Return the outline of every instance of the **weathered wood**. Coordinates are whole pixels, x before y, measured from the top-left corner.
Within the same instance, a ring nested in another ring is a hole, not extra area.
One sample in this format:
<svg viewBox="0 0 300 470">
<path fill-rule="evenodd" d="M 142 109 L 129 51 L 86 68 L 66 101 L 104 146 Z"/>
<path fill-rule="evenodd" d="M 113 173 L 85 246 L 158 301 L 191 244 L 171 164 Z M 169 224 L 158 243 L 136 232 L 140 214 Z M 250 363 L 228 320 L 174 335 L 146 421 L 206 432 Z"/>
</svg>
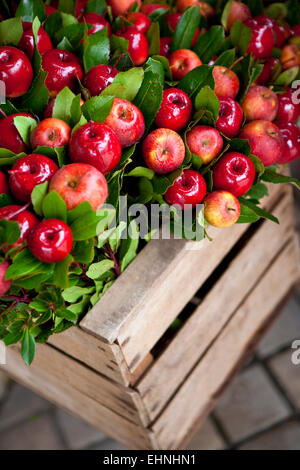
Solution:
<svg viewBox="0 0 300 470">
<path fill-rule="evenodd" d="M 140 364 L 179 313 L 193 296 L 203 282 L 209 277 L 212 272 L 247 229 L 249 225 L 237 224 L 229 229 L 223 230 L 210 227 L 209 233 L 213 240 L 213 244 L 207 239 L 197 243 L 183 240 L 154 240 L 148 244 L 137 258 L 126 270 L 126 275 L 120 277 L 92 310 L 86 316 L 79 324 L 83 329 L 109 343 L 115 342 L 119 344 L 129 368 L 132 372 Z M 268 203 L 278 197 L 281 190 L 273 185 L 269 188 L 271 193 L 268 199 Z"/>
<path fill-rule="evenodd" d="M 265 221 L 262 225 L 236 256 L 224 273 L 205 297 L 201 303 L 184 325 L 164 352 L 153 364 L 136 388 L 140 393 L 152 420 L 160 413 L 170 398 L 178 388 L 194 365 L 209 346 L 245 297 L 255 286 L 263 273 L 286 242 L 286 239 L 291 237 L 293 232 L 293 222 L 292 199 L 289 191 L 282 199 L 274 211 L 274 215 L 278 217 L 281 223 L 279 226 L 270 221 Z"/>
<path fill-rule="evenodd" d="M 266 320 L 299 277 L 299 268 L 295 260 L 295 241 L 293 238 L 275 260 L 273 264 L 252 292 L 246 299 L 201 360 L 165 410 L 152 427 L 162 449 L 177 449 L 193 427 L 199 416 L 205 415 L 205 413 L 214 401 L 214 396 L 223 385 L 257 333 Z"/>
<path fill-rule="evenodd" d="M 18 350 L 10 347 L 7 351 L 7 365 L 1 366 L 3 370 L 16 380 L 44 397 L 53 403 L 65 409 L 74 415 L 84 420 L 114 439 L 118 441 L 126 447 L 134 449 L 152 449 L 157 447 L 153 433 L 147 429 L 136 425 L 96 401 L 86 394 L 81 392 L 75 388 L 69 383 L 41 369 L 30 372 L 33 369 L 27 367 L 24 363 Z M 51 356 L 47 359 L 51 362 Z"/>
<path fill-rule="evenodd" d="M 37 347 L 36 357 L 31 366 L 26 369 L 24 373 L 29 381 L 35 376 L 48 377 L 52 377 L 62 382 L 87 396 L 130 421 L 140 425 L 147 426 L 149 422 L 144 406 L 137 392 L 129 388 L 124 387 L 107 378 L 100 375 L 79 362 L 56 350 L 51 346 L 40 343 Z M 14 349 L 20 349 L 16 345 Z"/>
<path fill-rule="evenodd" d="M 90 367 L 99 372 L 121 384 L 128 385 L 131 378 L 130 374 L 122 353 L 118 345 L 105 343 L 91 334 L 89 334 L 78 327 L 73 327 L 61 333 L 50 337 L 48 343 L 54 346 L 58 349 L 66 353 L 72 357 L 86 364 Z"/>
</svg>

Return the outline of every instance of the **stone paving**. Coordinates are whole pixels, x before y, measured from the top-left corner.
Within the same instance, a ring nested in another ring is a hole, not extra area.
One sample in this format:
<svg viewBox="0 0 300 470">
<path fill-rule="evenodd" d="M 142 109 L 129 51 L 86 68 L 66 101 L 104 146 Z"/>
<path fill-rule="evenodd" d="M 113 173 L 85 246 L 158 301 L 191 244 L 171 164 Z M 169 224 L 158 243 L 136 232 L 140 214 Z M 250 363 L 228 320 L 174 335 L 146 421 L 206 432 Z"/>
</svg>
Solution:
<svg viewBox="0 0 300 470">
<path fill-rule="evenodd" d="M 300 340 L 300 289 L 287 305 L 282 314 L 275 323 L 258 348 L 251 361 L 225 392 L 214 411 L 193 439 L 188 448 L 194 450 L 234 449 L 257 450 L 300 450 L 300 366 L 293 365 L 291 344 L 295 340 Z M 11 381 L 0 370 L 0 450 L 28 449 L 33 450 L 77 449 L 108 450 L 124 449 L 120 445 L 85 423 L 53 405 L 21 386 Z M 300 198 L 296 196 L 297 212 L 297 227 L 300 232 Z"/>
</svg>

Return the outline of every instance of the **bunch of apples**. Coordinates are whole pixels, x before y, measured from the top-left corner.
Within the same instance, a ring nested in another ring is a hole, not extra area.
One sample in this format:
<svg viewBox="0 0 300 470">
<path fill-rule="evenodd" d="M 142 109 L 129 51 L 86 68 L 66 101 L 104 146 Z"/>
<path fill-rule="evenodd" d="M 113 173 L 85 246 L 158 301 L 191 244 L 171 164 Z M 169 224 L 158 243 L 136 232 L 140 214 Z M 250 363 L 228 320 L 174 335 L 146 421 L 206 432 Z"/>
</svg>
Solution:
<svg viewBox="0 0 300 470">
<path fill-rule="evenodd" d="M 169 204 L 191 209 L 203 202 L 205 219 L 211 225 L 222 228 L 229 227 L 238 221 L 241 212 L 238 198 L 247 194 L 255 182 L 256 170 L 251 158 L 239 152 L 222 152 L 227 141 L 236 137 L 248 140 L 253 155 L 259 158 L 265 167 L 291 162 L 300 156 L 300 132 L 296 122 L 300 114 L 300 104 L 294 98 L 295 90 L 288 88 L 279 92 L 267 85 L 275 73 L 300 66 L 300 25 L 290 27 L 285 20 L 273 18 L 263 14 L 253 17 L 247 5 L 238 1 L 228 1 L 225 28 L 227 35 L 238 20 L 251 29 L 251 39 L 246 53 L 263 65 L 261 73 L 251 85 L 242 102 L 236 101 L 240 91 L 240 80 L 234 68 L 244 55 L 230 67 L 214 64 L 219 57 L 215 57 L 207 64 L 213 68 L 214 92 L 219 101 L 219 116 L 214 125 L 197 124 L 189 129 L 195 110 L 191 97 L 176 85 L 189 73 L 203 64 L 201 58 L 191 49 L 171 50 L 172 36 L 184 12 L 191 7 L 198 7 L 208 26 L 216 23 L 215 10 L 211 3 L 195 0 L 178 0 L 174 6 L 130 0 L 107 0 L 108 7 L 102 15 L 86 9 L 88 0 L 76 0 L 74 15 L 80 22 L 89 24 L 88 35 L 92 35 L 106 28 L 110 38 L 114 19 L 119 17 L 121 27 L 113 34 L 128 41 L 128 53 L 134 67 L 143 67 L 149 56 L 149 39 L 147 35 L 156 11 L 165 10 L 164 25 L 169 34 L 160 37 L 160 56 L 167 60 L 173 79 L 165 83 L 161 104 L 150 131 L 145 133 L 145 119 L 140 109 L 128 100 L 114 96 L 113 105 L 105 122 L 90 121 L 72 130 L 67 122 L 53 117 L 56 95 L 66 87 L 75 92 L 82 90 L 82 106 L 87 97 L 97 97 L 112 83 L 120 72 L 116 65 L 98 64 L 85 73 L 80 58 L 70 50 L 54 48 L 52 39 L 41 25 L 38 32 L 36 45 L 42 59 L 42 68 L 46 73 L 45 84 L 49 92 L 49 101 L 42 115 L 37 116 L 28 110 L 7 115 L 1 109 L 0 130 L 0 148 L 7 149 L 16 154 L 26 154 L 0 172 L 0 194 L 10 194 L 15 203 L 0 208 L 0 219 L 18 221 L 21 235 L 15 246 L 27 245 L 36 258 L 45 263 L 56 263 L 65 259 L 72 249 L 73 244 L 71 228 L 64 222 L 56 219 L 40 220 L 32 207 L 31 194 L 36 186 L 49 181 L 49 191 L 56 191 L 65 202 L 68 210 L 73 210 L 86 200 L 94 210 L 101 208 L 108 196 L 107 178 L 118 166 L 124 149 L 139 143 L 145 165 L 157 175 L 167 175 L 179 169 L 181 173 L 165 192 L 164 199 Z M 6 98 L 13 102 L 27 93 L 35 79 L 32 64 L 35 46 L 32 22 L 23 22 L 23 33 L 18 45 L 0 45 L 0 78 L 6 85 Z M 59 148 L 68 147 L 68 162 L 60 168 L 50 157 L 34 151 L 42 147 Z M 29 117 L 37 122 L 26 144 L 14 124 L 15 117 Z M 209 193 L 205 173 L 184 164 L 187 150 L 202 165 L 201 169 L 208 167 L 212 169 L 213 188 Z M 10 260 L 5 260 L 0 266 L 0 296 L 10 288 L 10 281 L 4 279 Z M 44 6 L 48 17 L 58 11 L 58 1 L 53 1 Z M 192 48 L 205 32 L 205 28 L 198 27 L 192 42 Z"/>
</svg>

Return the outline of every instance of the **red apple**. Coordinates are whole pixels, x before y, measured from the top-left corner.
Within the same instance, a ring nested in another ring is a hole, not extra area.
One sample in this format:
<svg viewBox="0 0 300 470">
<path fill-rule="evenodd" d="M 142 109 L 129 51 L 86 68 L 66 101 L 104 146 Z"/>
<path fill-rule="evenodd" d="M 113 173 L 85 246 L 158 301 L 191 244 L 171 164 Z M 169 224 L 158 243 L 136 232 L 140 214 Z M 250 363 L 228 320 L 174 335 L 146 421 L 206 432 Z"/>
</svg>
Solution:
<svg viewBox="0 0 300 470">
<path fill-rule="evenodd" d="M 281 62 L 284 70 L 289 69 L 293 67 L 300 66 L 300 50 L 298 46 L 296 45 L 287 45 L 282 49 Z"/>
<path fill-rule="evenodd" d="M 300 103 L 296 104 L 294 103 L 293 96 L 294 91 L 290 89 L 287 89 L 286 93 L 278 94 L 278 111 L 277 116 L 278 122 L 287 123 L 294 123 L 299 118 L 300 114 Z"/>
<path fill-rule="evenodd" d="M 147 60 L 149 51 L 149 45 L 146 36 L 139 32 L 135 27 L 131 26 L 127 26 L 122 30 L 117 31 L 115 35 L 122 37 L 128 41 L 128 52 L 132 61 L 135 66 L 141 65 Z"/>
<path fill-rule="evenodd" d="M 50 5 L 45 5 L 45 9 L 47 17 L 49 17 L 49 16 L 57 11 L 57 8 L 54 7 Z"/>
<path fill-rule="evenodd" d="M 161 4 L 149 3 L 151 4 L 146 4 L 141 6 L 141 12 L 148 16 L 154 12 L 155 11 L 161 9 L 169 10 L 169 7 L 165 5 Z"/>
<path fill-rule="evenodd" d="M 249 191 L 253 184 L 255 179 L 255 168 L 253 162 L 246 156 L 237 152 L 228 152 L 216 164 L 213 170 L 213 180 L 214 188 L 228 191 L 237 197 L 241 197 Z"/>
<path fill-rule="evenodd" d="M 300 36 L 300 25 L 295 25 L 290 27 L 290 32 L 293 37 L 298 36 Z"/>
<path fill-rule="evenodd" d="M 133 25 L 140 33 L 145 34 L 146 34 L 150 27 L 152 23 L 148 16 L 143 13 L 139 12 L 129 12 L 126 16 L 127 21 L 133 24 Z"/>
<path fill-rule="evenodd" d="M 33 58 L 34 50 L 34 37 L 32 29 L 32 23 L 28 22 L 23 22 L 23 34 L 19 43 L 18 47 L 26 53 L 31 60 Z M 40 54 L 42 54 L 48 50 L 52 49 L 52 43 L 50 38 L 44 29 L 40 27 L 38 32 L 37 39 L 37 48 Z"/>
<path fill-rule="evenodd" d="M 274 164 L 281 158 L 283 150 L 283 140 L 278 127 L 272 122 L 265 120 L 259 120 L 257 121 L 253 121 L 247 124 L 242 130 L 239 138 L 248 140 L 253 154 L 260 158 L 263 164 L 267 166 Z"/>
<path fill-rule="evenodd" d="M 90 121 L 90 122 L 78 128 L 72 135 L 69 146 L 69 153 L 71 161 L 75 163 L 88 163 L 96 168 L 104 174 L 111 172 L 118 164 L 121 157 L 122 151 L 120 143 L 115 133 L 111 128 L 104 124 Z"/>
<path fill-rule="evenodd" d="M 190 151 L 194 154 L 201 158 L 204 164 L 207 164 L 213 160 L 221 153 L 223 146 L 223 140 L 219 132 L 214 128 L 208 126 L 201 125 L 193 127 L 187 134 L 186 141 Z"/>
<path fill-rule="evenodd" d="M 8 268 L 9 268 L 9 264 L 7 261 L 3 261 L 0 265 L 0 297 L 7 293 L 9 290 L 11 286 L 11 280 L 5 280 L 5 276 Z"/>
<path fill-rule="evenodd" d="M 72 232 L 69 226 L 63 221 L 56 219 L 47 219 L 34 226 L 30 231 L 28 237 L 28 246 L 34 257 L 45 263 L 58 263 L 65 259 L 72 250 L 73 241 Z"/>
<path fill-rule="evenodd" d="M 170 54 L 172 39 L 173 38 L 169 36 L 165 36 L 160 38 L 160 55 L 164 57 L 169 58 Z"/>
<path fill-rule="evenodd" d="M 201 203 L 206 195 L 207 189 L 206 183 L 202 175 L 197 172 L 193 170 L 185 170 L 175 181 L 165 194 L 165 200 L 171 205 L 179 205 L 183 209 L 190 209 Z"/>
<path fill-rule="evenodd" d="M 66 166 L 57 171 L 51 180 L 49 190 L 55 190 L 62 198 L 65 202 L 68 210 L 72 210 L 82 203 L 88 201 L 94 210 L 98 210 L 106 201 L 108 194 L 108 186 L 105 178 L 101 172 L 91 165 L 83 163 L 73 163 Z"/>
<path fill-rule="evenodd" d="M 204 17 L 209 19 L 210 18 L 215 14 L 214 8 L 209 4 L 207 2 L 195 0 L 177 0 L 176 4 L 177 8 L 180 12 L 184 12 L 187 9 L 193 6 L 199 6 L 200 12 Z"/>
<path fill-rule="evenodd" d="M 265 87 L 257 85 L 259 86 L 251 86 L 243 102 L 242 106 L 245 117 L 247 121 L 260 120 L 266 120 L 273 121 L 277 115 L 278 107 L 278 102 L 277 95 L 271 90 Z"/>
<path fill-rule="evenodd" d="M 223 133 L 226 137 L 231 138 L 235 137 L 239 133 L 243 120 L 243 112 L 242 108 L 239 103 L 231 98 L 227 97 L 219 97 L 220 105 L 219 114 L 218 118 L 216 122 L 216 127 L 219 132 Z"/>
<path fill-rule="evenodd" d="M 279 48 L 283 45 L 286 40 L 286 32 L 284 27 L 279 24 L 277 20 L 266 15 L 262 14 L 259 15 L 255 17 L 255 19 L 260 25 L 264 25 L 272 29 L 274 37 L 274 45 Z"/>
<path fill-rule="evenodd" d="M 111 35 L 111 28 L 110 24 L 106 19 L 105 17 L 96 13 L 95 13 L 89 12 L 91 13 L 85 13 L 81 19 L 80 20 L 81 23 L 86 23 L 93 26 L 92 27 L 88 32 L 88 36 L 102 30 L 106 27 L 107 27 L 108 37 L 112 36 Z"/>
<path fill-rule="evenodd" d="M 240 82 L 238 77 L 235 72 L 224 66 L 215 65 L 213 69 L 213 75 L 215 83 L 215 92 L 217 96 L 225 97 L 229 97 L 233 99 L 237 96 L 240 86 Z"/>
<path fill-rule="evenodd" d="M 124 148 L 129 147 L 139 141 L 142 137 L 145 131 L 145 123 L 143 115 L 139 109 L 129 101 L 115 97 L 110 113 L 105 122 L 105 124 L 111 128 L 116 134 L 123 149 Z"/>
<path fill-rule="evenodd" d="M 31 202 L 31 194 L 35 186 L 51 179 L 58 169 L 57 165 L 49 158 L 43 155 L 37 154 L 31 154 L 23 157 L 18 160 L 9 171 L 9 187 L 14 197 L 21 202 Z"/>
<path fill-rule="evenodd" d="M 0 172 L 0 194 L 8 194 L 8 187 L 7 178 L 5 174 L 1 171 Z"/>
<path fill-rule="evenodd" d="M 262 72 L 256 80 L 256 84 L 261 85 L 265 85 L 269 83 L 271 79 L 273 73 L 275 69 L 275 67 L 280 66 L 277 64 L 280 64 L 280 60 L 277 58 L 269 58 L 265 61 Z"/>
<path fill-rule="evenodd" d="M 75 3 L 75 13 L 74 13 L 76 18 L 80 18 L 83 14 L 87 5 L 87 3 L 90 1 L 88 0 L 76 0 Z"/>
<path fill-rule="evenodd" d="M 240 206 L 238 199 L 234 195 L 229 192 L 222 190 L 214 191 L 207 196 L 204 201 L 204 215 L 206 220 L 209 224 L 218 228 L 226 228 L 231 226 L 235 224 L 238 220 L 240 216 L 241 211 Z"/>
<path fill-rule="evenodd" d="M 33 78 L 33 70 L 30 61 L 25 53 L 15 47 L 9 46 L 0 46 L 0 80 L 5 83 L 6 91 L 6 97 L 11 98 L 16 98 L 25 94 L 31 86 Z"/>
<path fill-rule="evenodd" d="M 251 40 L 247 52 L 253 54 L 255 58 L 260 59 L 271 57 L 274 44 L 274 39 L 273 32 L 270 26 L 266 25 L 259 24 L 259 22 L 254 19 L 251 19 L 247 21 L 246 20 L 245 25 L 251 29 Z"/>
<path fill-rule="evenodd" d="M 160 109 L 157 114 L 155 120 L 155 125 L 158 127 L 168 128 L 176 131 L 180 130 L 187 125 L 190 119 L 192 111 L 192 103 L 188 95 L 183 91 L 179 89 L 175 88 L 169 88 L 164 90 L 162 103 Z"/>
<path fill-rule="evenodd" d="M 10 205 L 0 209 L 0 220 L 3 219 L 14 221 L 18 223 L 20 231 L 20 239 L 11 246 L 17 246 L 25 241 L 31 228 L 38 223 L 38 219 L 29 211 L 18 205 Z"/>
<path fill-rule="evenodd" d="M 104 89 L 112 83 L 115 77 L 119 72 L 116 68 L 106 65 L 101 64 L 91 68 L 88 73 L 84 76 L 83 84 L 89 91 L 92 96 L 96 96 L 100 94 Z"/>
<path fill-rule="evenodd" d="M 165 23 L 173 33 L 175 30 L 182 15 L 181 13 L 171 13 L 166 17 L 165 22 Z M 197 28 L 195 33 L 191 44 L 191 48 L 194 46 L 200 33 L 200 29 L 198 28 Z"/>
<path fill-rule="evenodd" d="M 178 81 L 182 79 L 186 74 L 197 67 L 202 65 L 201 61 L 197 54 L 190 50 L 186 49 L 179 49 L 172 53 L 169 59 L 170 68 L 172 73 L 173 80 Z"/>
<path fill-rule="evenodd" d="M 226 26 L 226 28 L 229 32 L 230 30 L 236 21 L 239 21 L 243 23 L 248 20 L 252 18 L 252 16 L 248 6 L 241 2 L 237 1 L 233 1 L 231 5 L 227 19 Z"/>
<path fill-rule="evenodd" d="M 65 146 L 69 141 L 71 133 L 71 129 L 69 125 L 65 122 L 59 119 L 55 118 L 47 118 L 42 121 L 36 126 L 31 135 L 30 141 L 33 149 L 34 149 L 40 146 L 47 146 L 52 148 Z"/>
<path fill-rule="evenodd" d="M 300 130 L 298 126 L 292 123 L 282 123 L 284 122 L 278 124 L 279 129 L 284 142 L 284 146 L 283 150 L 282 155 L 277 161 L 278 164 L 284 164 L 292 162 L 300 157 Z"/>
<path fill-rule="evenodd" d="M 50 97 L 55 97 L 63 88 L 68 87 L 73 91 L 75 91 L 78 83 L 78 79 L 81 81 L 83 77 L 83 72 L 80 61 L 75 54 L 66 50 L 58 49 L 53 49 L 48 51 L 43 55 L 42 62 L 43 70 L 48 73 L 45 83 L 50 93 Z"/>
<path fill-rule="evenodd" d="M 116 17 L 120 15 L 122 15 L 126 13 L 134 3 L 137 3 L 140 8 L 141 4 L 141 0 L 107 0 L 108 5 L 111 6 L 113 15 Z"/>
<path fill-rule="evenodd" d="M 143 157 L 148 167 L 158 174 L 164 174 L 169 173 L 179 168 L 185 157 L 185 146 L 183 141 L 179 134 L 170 129 L 159 128 L 153 131 L 147 136 L 143 143 Z"/>
<path fill-rule="evenodd" d="M 14 118 L 20 116 L 34 118 L 30 114 L 24 113 L 16 113 L 4 118 L 0 120 L 0 148 L 5 148 L 17 154 L 24 152 L 26 152 L 26 146 L 14 123 Z"/>
</svg>

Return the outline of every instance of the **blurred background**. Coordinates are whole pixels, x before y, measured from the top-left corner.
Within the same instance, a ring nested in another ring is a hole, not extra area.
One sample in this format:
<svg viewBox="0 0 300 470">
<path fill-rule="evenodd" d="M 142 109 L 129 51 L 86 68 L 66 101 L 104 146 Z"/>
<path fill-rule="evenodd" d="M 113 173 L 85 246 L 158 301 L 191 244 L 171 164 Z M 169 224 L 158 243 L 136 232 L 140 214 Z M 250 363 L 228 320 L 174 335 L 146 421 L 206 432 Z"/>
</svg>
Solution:
<svg viewBox="0 0 300 470">
<path fill-rule="evenodd" d="M 195 436 L 188 448 L 194 450 L 235 449 L 262 450 L 300 450 L 300 366 L 293 365 L 291 359 L 292 351 L 291 346 L 294 340 L 300 340 L 300 289 L 298 289 L 256 351 L 251 360 L 223 395 L 214 411 Z M 115 450 L 124 448 L 100 432 L 9 379 L 4 369 L 0 369 L 0 450 L 42 450 L 71 449 Z M 300 191 L 295 191 L 295 223 L 300 236 Z M 292 174 L 300 180 L 300 159 L 292 165 Z"/>
</svg>

